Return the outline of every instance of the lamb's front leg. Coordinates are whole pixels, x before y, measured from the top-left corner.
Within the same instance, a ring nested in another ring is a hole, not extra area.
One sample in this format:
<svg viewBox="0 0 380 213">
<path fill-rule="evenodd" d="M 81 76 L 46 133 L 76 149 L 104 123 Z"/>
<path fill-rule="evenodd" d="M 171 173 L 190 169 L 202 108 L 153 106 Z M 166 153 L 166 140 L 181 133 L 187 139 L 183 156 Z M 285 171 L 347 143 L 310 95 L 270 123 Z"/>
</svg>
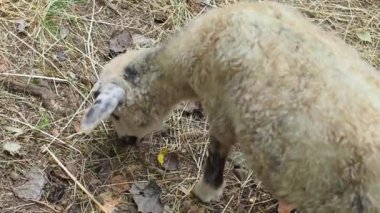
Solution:
<svg viewBox="0 0 380 213">
<path fill-rule="evenodd" d="M 210 139 L 209 150 L 209 154 L 206 161 L 206 165 L 204 174 L 202 178 L 195 186 L 193 190 L 193 194 L 198 197 L 201 201 L 205 202 L 209 202 L 212 200 L 219 200 L 222 195 L 225 184 L 224 182 L 223 175 L 225 164 L 228 153 L 231 146 L 230 144 L 223 144 L 217 139 L 212 135 Z"/>
</svg>

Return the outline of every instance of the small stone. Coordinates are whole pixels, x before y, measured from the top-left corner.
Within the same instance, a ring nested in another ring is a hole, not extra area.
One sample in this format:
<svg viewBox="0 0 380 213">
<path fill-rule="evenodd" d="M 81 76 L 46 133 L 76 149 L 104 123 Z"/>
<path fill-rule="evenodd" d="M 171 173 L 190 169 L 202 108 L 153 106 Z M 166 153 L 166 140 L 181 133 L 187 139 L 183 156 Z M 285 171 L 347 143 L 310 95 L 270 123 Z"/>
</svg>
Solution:
<svg viewBox="0 0 380 213">
<path fill-rule="evenodd" d="M 15 181 L 19 180 L 20 177 L 18 173 L 14 172 L 11 172 L 10 175 L 11 180 Z"/>
</svg>

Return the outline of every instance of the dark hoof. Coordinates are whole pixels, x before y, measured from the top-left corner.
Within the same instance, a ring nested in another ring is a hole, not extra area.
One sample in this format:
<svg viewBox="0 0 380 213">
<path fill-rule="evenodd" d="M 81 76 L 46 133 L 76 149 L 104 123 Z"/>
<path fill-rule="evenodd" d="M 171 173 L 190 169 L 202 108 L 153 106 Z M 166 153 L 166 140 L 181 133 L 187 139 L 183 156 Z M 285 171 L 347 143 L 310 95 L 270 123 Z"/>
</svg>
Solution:
<svg viewBox="0 0 380 213">
<path fill-rule="evenodd" d="M 119 144 L 123 146 L 129 146 L 136 145 L 137 143 L 137 137 L 133 136 L 123 136 L 117 139 L 118 143 Z"/>
</svg>

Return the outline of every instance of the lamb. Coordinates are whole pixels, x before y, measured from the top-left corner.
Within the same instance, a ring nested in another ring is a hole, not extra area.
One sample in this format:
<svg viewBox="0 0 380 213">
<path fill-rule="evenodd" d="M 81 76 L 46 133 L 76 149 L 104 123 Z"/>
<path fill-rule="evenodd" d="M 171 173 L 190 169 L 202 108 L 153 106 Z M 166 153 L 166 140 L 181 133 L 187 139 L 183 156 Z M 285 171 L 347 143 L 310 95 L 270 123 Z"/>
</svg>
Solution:
<svg viewBox="0 0 380 213">
<path fill-rule="evenodd" d="M 119 137 L 136 140 L 158 129 L 175 104 L 183 100 L 195 99 L 200 100 L 209 118 L 210 130 L 209 152 L 203 177 L 194 187 L 193 192 L 201 201 L 208 202 L 221 197 L 224 185 L 223 174 L 226 157 L 234 144 L 239 143 L 246 156 L 247 162 L 268 191 L 283 202 L 293 205 L 302 212 L 380 212 L 380 76 L 376 69 L 363 60 L 354 49 L 338 38 L 314 25 L 296 10 L 288 6 L 272 2 L 249 3 L 245 2 L 210 10 L 187 25 L 184 29 L 157 47 L 130 51 L 115 58 L 105 66 L 94 88 L 96 100 L 85 113 L 82 123 L 83 131 L 89 133 L 102 121 L 111 117 Z"/>
</svg>

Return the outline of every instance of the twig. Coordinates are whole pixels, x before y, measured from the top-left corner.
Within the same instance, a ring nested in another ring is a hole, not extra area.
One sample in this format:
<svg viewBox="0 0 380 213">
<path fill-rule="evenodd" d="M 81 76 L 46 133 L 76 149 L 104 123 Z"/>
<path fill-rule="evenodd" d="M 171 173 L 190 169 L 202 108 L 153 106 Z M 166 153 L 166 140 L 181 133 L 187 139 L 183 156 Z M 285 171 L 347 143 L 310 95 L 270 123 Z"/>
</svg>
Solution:
<svg viewBox="0 0 380 213">
<path fill-rule="evenodd" d="M 79 187 L 99 208 L 104 212 L 107 213 L 109 213 L 106 208 L 97 201 L 92 193 L 91 193 L 77 180 L 75 176 L 70 173 L 70 172 L 62 163 L 54 154 L 48 147 L 45 147 L 43 151 L 47 151 L 54 160 L 66 173 Z"/>
<path fill-rule="evenodd" d="M 19 92 L 25 92 L 31 95 L 36 96 L 41 98 L 44 107 L 45 107 L 53 112 L 57 113 L 61 115 L 65 115 L 67 111 L 64 107 L 59 106 L 55 101 L 56 98 L 57 100 L 57 96 L 47 88 L 45 87 L 40 86 L 32 84 L 29 84 L 25 82 L 16 80 L 10 78 L 6 78 L 2 80 L 4 81 L 4 85 L 11 90 L 13 90 Z"/>
<path fill-rule="evenodd" d="M 81 153 L 81 151 L 64 141 L 48 133 L 33 126 L 28 123 L 10 117 L 0 114 L 0 118 L 1 117 L 14 121 L 14 122 L 22 124 L 27 126 L 33 130 L 37 131 L 53 139 L 51 143 L 50 141 L 49 147 L 54 141 L 58 141 L 59 143 L 69 147 L 70 148 L 78 152 L 79 153 Z"/>
<path fill-rule="evenodd" d="M 104 5 L 108 7 L 115 12 L 120 16 L 122 16 L 122 14 L 120 13 L 115 5 L 107 0 L 99 0 L 100 2 L 104 4 Z"/>
<path fill-rule="evenodd" d="M 68 80 L 60 78 L 51 77 L 35 75 L 20 74 L 14 73 L 0 73 L 0 75 L 8 76 L 12 76 L 23 77 L 32 78 L 43 79 L 56 81 L 61 82 L 67 82 Z"/>
<path fill-rule="evenodd" d="M 55 212 L 60 212 L 60 211 L 56 209 L 52 206 L 49 205 L 49 204 L 36 200 L 31 200 L 34 202 L 38 204 L 46 207 L 50 209 Z"/>
<path fill-rule="evenodd" d="M 161 176 L 165 176 L 166 172 L 163 170 L 152 165 L 145 159 L 145 156 L 143 156 L 140 154 L 139 153 L 138 158 L 143 165 L 147 168 L 150 168 L 156 170 L 156 172 L 160 173 Z"/>
</svg>

